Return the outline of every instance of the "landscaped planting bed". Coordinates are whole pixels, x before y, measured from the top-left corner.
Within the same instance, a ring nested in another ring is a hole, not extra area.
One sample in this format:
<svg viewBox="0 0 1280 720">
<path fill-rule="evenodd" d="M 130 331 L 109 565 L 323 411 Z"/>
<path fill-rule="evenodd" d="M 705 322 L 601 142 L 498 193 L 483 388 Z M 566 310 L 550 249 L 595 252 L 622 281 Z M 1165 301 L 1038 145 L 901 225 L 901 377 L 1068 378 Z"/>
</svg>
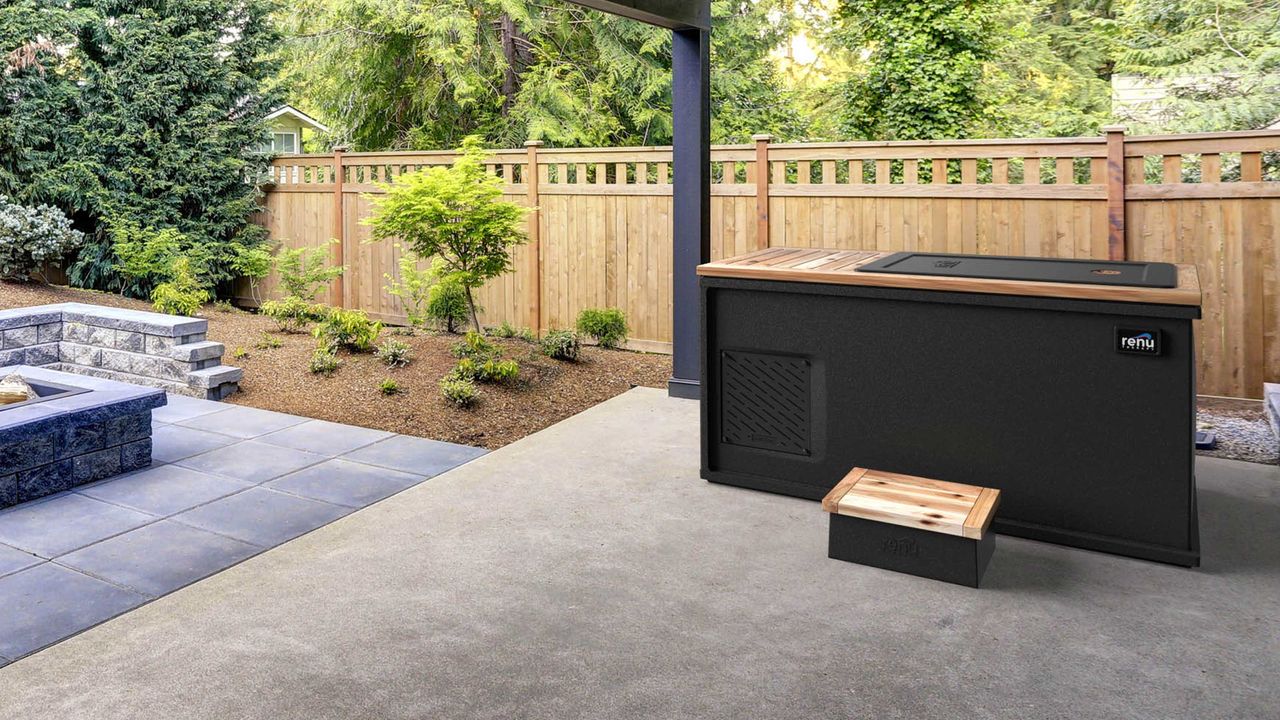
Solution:
<svg viewBox="0 0 1280 720">
<path fill-rule="evenodd" d="M 240 391 L 229 402 L 337 422 L 489 448 L 501 447 L 636 386 L 664 387 L 671 373 L 669 356 L 583 347 L 579 363 L 556 361 L 539 354 L 535 345 L 519 340 L 492 339 L 502 349 L 504 358 L 520 363 L 519 381 L 509 384 L 481 384 L 479 402 L 469 410 L 452 407 L 441 397 L 439 382 L 458 362 L 449 349 L 463 338 L 457 335 L 395 335 L 389 327 L 381 336 L 409 343 L 413 359 L 406 368 L 389 368 L 373 354 L 337 353 L 342 364 L 330 378 L 308 372 L 308 365 L 318 341 L 309 334 L 282 334 L 272 320 L 245 312 L 220 312 L 207 305 L 201 315 L 209 320 L 208 339 L 226 345 L 224 361 L 245 370 Z M 150 310 L 150 304 L 107 294 L 39 284 L 0 283 L 0 309 L 63 302 L 80 302 Z M 384 396 L 378 386 L 387 378 L 394 380 L 399 393 Z M 279 342 L 279 347 L 258 347 L 265 336 Z"/>
</svg>

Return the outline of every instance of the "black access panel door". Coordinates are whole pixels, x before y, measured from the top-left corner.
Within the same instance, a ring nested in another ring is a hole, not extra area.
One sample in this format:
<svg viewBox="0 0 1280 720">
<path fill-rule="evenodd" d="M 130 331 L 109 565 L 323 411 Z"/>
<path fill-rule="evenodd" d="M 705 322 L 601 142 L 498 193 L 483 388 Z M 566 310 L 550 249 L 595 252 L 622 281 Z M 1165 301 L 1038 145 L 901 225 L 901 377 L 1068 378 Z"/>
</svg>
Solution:
<svg viewBox="0 0 1280 720">
<path fill-rule="evenodd" d="M 1199 314 L 1195 307 L 728 278 L 703 277 L 703 477 L 712 481 L 819 500 L 852 467 L 861 466 L 1001 489 L 1002 505 L 994 527 L 1000 532 L 1185 565 L 1199 564 L 1193 473 L 1194 379 L 1191 320 Z M 1155 352 L 1147 350 L 1147 337 L 1159 345 Z"/>
</svg>

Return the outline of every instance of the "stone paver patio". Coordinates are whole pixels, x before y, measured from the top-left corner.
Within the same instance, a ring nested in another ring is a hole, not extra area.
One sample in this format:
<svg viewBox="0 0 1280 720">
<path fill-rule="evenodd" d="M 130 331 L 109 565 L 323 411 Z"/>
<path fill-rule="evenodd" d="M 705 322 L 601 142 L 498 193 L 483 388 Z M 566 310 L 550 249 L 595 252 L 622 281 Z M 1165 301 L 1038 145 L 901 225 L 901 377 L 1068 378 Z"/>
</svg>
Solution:
<svg viewBox="0 0 1280 720">
<path fill-rule="evenodd" d="M 484 454 L 480 449 L 170 394 L 169 404 L 153 412 L 153 466 L 0 512 L 0 666 L 212 574 Z"/>
</svg>

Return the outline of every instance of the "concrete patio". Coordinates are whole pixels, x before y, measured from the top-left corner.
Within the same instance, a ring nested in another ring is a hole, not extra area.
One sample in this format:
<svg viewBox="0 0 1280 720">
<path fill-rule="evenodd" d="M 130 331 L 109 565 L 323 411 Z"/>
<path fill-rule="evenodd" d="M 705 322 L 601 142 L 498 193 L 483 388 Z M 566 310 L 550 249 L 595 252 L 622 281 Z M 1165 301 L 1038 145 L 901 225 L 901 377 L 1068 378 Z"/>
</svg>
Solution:
<svg viewBox="0 0 1280 720">
<path fill-rule="evenodd" d="M 736 718 L 1274 718 L 1280 689 L 1280 469 L 1204 458 L 1198 465 L 1204 567 L 1194 571 L 1001 536 L 983 589 L 975 590 L 826 559 L 826 519 L 816 503 L 708 484 L 698 478 L 697 404 L 640 388 L 1 669 L 0 716 L 28 718 Z"/>
</svg>

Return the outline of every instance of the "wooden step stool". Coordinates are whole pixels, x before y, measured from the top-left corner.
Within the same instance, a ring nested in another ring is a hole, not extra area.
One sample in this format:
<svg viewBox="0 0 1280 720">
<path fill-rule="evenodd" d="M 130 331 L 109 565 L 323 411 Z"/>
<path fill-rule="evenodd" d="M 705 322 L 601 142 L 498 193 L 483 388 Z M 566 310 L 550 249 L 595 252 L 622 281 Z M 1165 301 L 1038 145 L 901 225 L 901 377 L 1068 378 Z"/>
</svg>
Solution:
<svg viewBox="0 0 1280 720">
<path fill-rule="evenodd" d="M 1000 497 L 998 490 L 862 468 L 855 468 L 824 497 L 822 507 L 830 514 L 829 557 L 846 561 L 977 587 L 994 549 L 994 534 L 988 530 Z"/>
</svg>

